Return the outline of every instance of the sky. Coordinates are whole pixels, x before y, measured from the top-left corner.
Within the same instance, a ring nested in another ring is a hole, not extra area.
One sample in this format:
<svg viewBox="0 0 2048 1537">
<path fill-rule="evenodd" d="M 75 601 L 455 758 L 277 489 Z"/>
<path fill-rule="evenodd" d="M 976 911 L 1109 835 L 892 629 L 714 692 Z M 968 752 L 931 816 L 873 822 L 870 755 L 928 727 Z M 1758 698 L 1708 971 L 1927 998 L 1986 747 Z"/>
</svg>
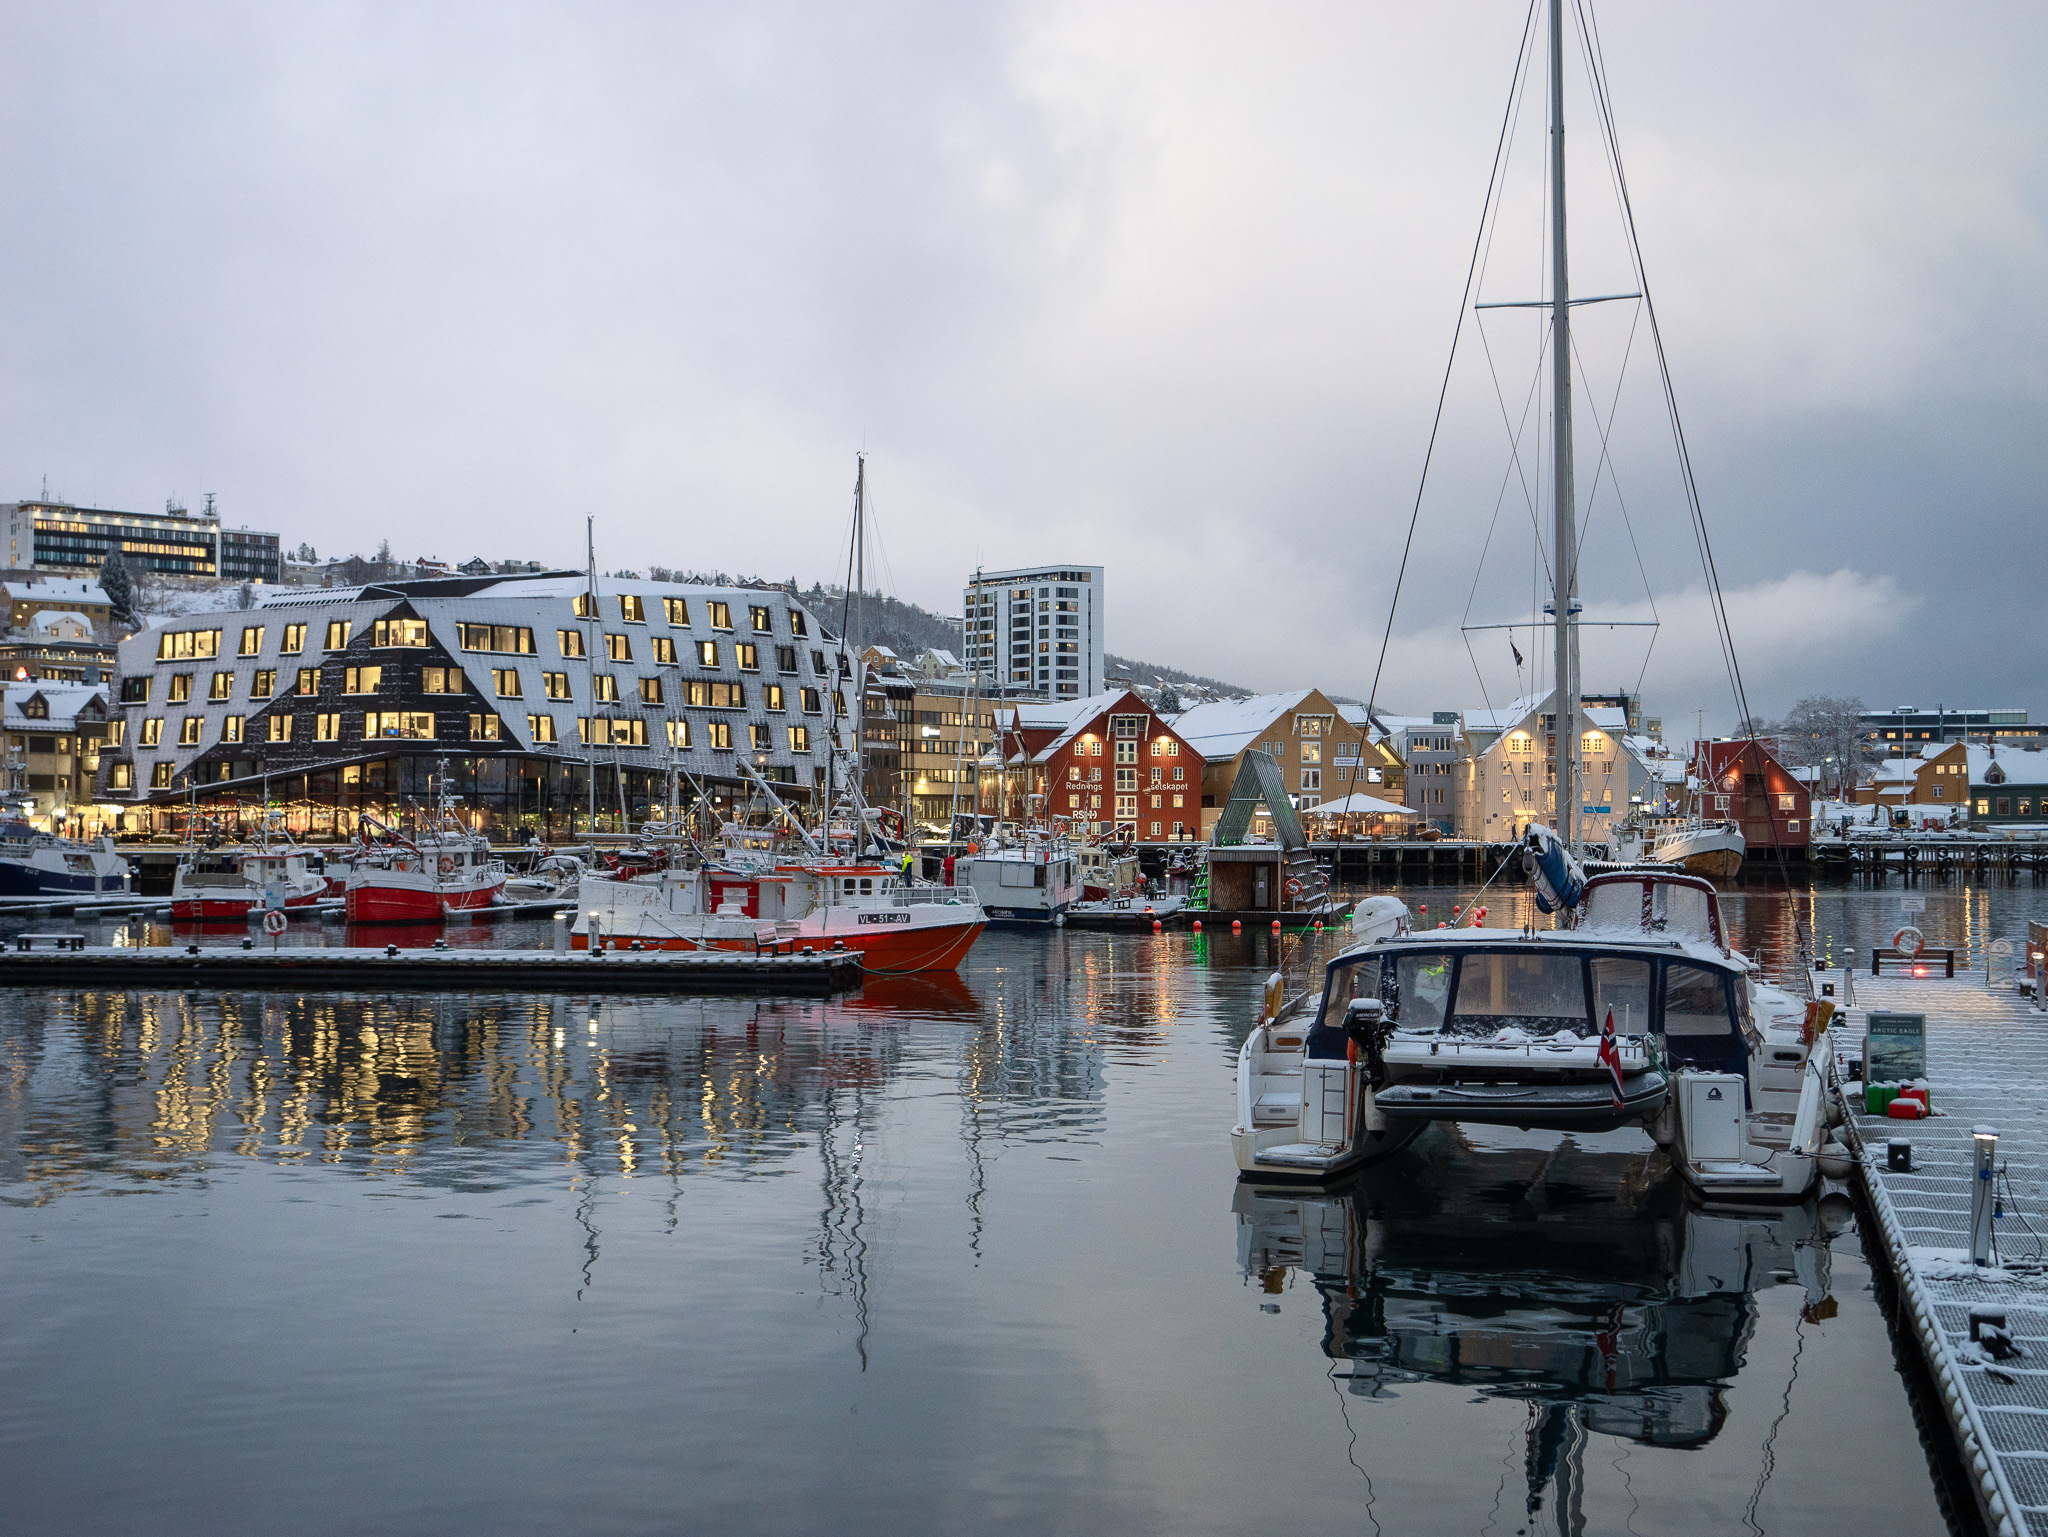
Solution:
<svg viewBox="0 0 2048 1537">
<path fill-rule="evenodd" d="M 1410 712 L 1498 703 L 1537 682 L 1542 644 L 1464 625 L 1529 622 L 1542 569 L 1541 311 L 1459 312 L 1527 13 L 1524 6 L 1044 3 L 960 5 L 37 5 L 0 3 L 0 493 L 131 509 L 216 496 L 224 517 L 320 550 L 580 564 L 586 512 L 606 570 L 663 565 L 813 581 L 843 573 L 855 455 L 867 454 L 876 584 L 946 614 L 973 569 L 1062 561 L 1104 565 L 1108 648 L 1265 689 L 1318 685 Z M 2048 382 L 2048 11 L 2015 5 L 1609 6 L 1595 14 L 1634 216 L 1750 709 L 1769 716 L 1806 694 L 2042 711 L 2041 449 Z M 1642 688 L 1651 712 L 1724 726 L 1735 717 L 1639 300 L 1575 310 L 1584 611 L 1588 689 Z M 1627 293 L 1635 287 L 1574 35 L 1565 89 L 1574 293 Z M 1521 301 L 1543 295 L 1541 79 L 1519 109 L 1477 297 Z M 1419 513 L 1417 490 L 1448 357 L 1451 380 Z M 1379 656 L 1411 514 L 1416 529 L 1383 667 Z"/>
</svg>

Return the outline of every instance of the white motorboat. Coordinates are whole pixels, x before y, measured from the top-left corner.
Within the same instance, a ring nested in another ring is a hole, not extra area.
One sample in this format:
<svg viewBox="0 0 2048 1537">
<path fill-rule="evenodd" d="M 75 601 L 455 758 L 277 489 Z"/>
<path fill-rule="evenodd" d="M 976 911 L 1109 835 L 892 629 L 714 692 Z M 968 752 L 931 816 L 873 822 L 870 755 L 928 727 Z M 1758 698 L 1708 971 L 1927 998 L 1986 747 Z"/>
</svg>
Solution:
<svg viewBox="0 0 2048 1537">
<path fill-rule="evenodd" d="M 1808 1040 L 1806 1011 L 1727 946 L 1713 887 L 1702 878 L 1637 866 L 1562 890 L 1576 924 L 1552 931 L 1465 928 L 1394 934 L 1347 950 L 1327 964 L 1322 991 L 1272 1004 L 1240 1052 L 1233 1148 L 1243 1174 L 1262 1179 L 1326 1181 L 1395 1152 L 1432 1122 L 1452 1122 L 1592 1133 L 1640 1125 L 1666 1150 L 1687 1182 L 1705 1194 L 1769 1200 L 1802 1198 L 1822 1173 L 1847 1172 L 1847 1150 L 1828 1139 L 1827 1049 Z"/>
<path fill-rule="evenodd" d="M 1692 874 L 1718 880 L 1732 879 L 1740 873 L 1746 849 L 1745 837 L 1732 822 L 1709 822 L 1696 819 L 1659 833 L 1648 856 L 1654 862 L 1676 866 Z"/>
</svg>

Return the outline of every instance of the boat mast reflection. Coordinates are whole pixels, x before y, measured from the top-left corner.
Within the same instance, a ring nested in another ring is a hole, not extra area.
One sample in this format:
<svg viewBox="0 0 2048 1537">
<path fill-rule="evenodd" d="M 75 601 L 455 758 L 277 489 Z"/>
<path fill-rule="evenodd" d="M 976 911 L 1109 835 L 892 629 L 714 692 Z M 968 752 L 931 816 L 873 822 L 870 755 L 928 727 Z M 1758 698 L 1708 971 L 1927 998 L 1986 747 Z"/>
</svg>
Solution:
<svg viewBox="0 0 2048 1537">
<path fill-rule="evenodd" d="M 1234 1197 L 1240 1264 L 1264 1292 L 1279 1295 L 1296 1277 L 1316 1288 L 1326 1320 L 1322 1348 L 1350 1395 L 1382 1398 L 1404 1384 L 1439 1382 L 1530 1405 L 1524 1460 L 1532 1515 L 1550 1489 L 1565 1532 L 1580 1499 L 1585 1437 L 1596 1432 L 1652 1447 L 1688 1449 L 1712 1442 L 1727 1420 L 1726 1389 L 1745 1367 L 1758 1322 L 1757 1293 L 1778 1284 L 1801 1285 L 1807 1320 L 1832 1316 L 1828 1241 L 1813 1205 L 1763 1212 L 1704 1210 L 1687 1205 L 1682 1188 L 1647 1156 L 1587 1154 L 1568 1139 L 1549 1150 L 1491 1152 L 1481 1175 L 1445 1139 L 1428 1150 L 1327 1193 L 1240 1184 Z M 1412 1162 L 1425 1159 L 1442 1165 L 1419 1178 Z"/>
</svg>

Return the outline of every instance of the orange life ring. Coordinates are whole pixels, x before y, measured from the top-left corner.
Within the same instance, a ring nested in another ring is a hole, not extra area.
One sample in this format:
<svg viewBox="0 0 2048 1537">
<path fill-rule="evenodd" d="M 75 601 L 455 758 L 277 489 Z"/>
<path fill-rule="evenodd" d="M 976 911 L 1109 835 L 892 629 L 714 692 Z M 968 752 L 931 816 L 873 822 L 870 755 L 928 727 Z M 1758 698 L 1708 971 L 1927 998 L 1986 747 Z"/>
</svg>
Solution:
<svg viewBox="0 0 2048 1537">
<path fill-rule="evenodd" d="M 1290 897 L 1299 896 L 1303 888 L 1300 879 L 1289 879 L 1285 884 L 1285 891 Z"/>
<path fill-rule="evenodd" d="M 1925 948 L 1924 938 L 1916 927 L 1908 925 L 1897 931 L 1893 937 L 1893 948 L 1908 960 L 1917 959 Z"/>
<path fill-rule="evenodd" d="M 456 867 L 455 859 L 451 856 L 443 854 L 439 861 L 439 872 L 442 877 L 452 876 Z"/>
</svg>

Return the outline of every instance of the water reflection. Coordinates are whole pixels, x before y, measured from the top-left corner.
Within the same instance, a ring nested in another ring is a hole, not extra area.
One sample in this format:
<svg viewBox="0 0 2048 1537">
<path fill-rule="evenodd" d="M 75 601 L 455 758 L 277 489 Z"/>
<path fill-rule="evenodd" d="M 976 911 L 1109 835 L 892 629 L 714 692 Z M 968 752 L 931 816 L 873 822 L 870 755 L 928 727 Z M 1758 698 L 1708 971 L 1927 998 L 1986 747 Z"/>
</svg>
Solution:
<svg viewBox="0 0 2048 1537">
<path fill-rule="evenodd" d="M 1687 1205 L 1682 1187 L 1655 1152 L 1591 1152 L 1569 1139 L 1542 1149 L 1491 1148 L 1480 1171 L 1451 1134 L 1424 1138 L 1409 1156 L 1339 1192 L 1318 1195 L 1241 1185 L 1236 1194 L 1239 1260 L 1247 1277 L 1275 1296 L 1297 1275 L 1319 1294 L 1324 1320 L 1322 1350 L 1351 1398 L 1384 1399 L 1417 1382 L 1448 1384 L 1527 1405 L 1517 1450 L 1528 1513 L 1551 1508 L 1562 1531 L 1584 1530 L 1584 1454 L 1589 1433 L 1650 1447 L 1695 1449 L 1714 1441 L 1729 1420 L 1728 1391 L 1745 1369 L 1771 1372 L 1787 1391 L 1797 1361 L 1750 1362 L 1762 1291 L 1781 1284 L 1802 1287 L 1801 1319 L 1809 1323 L 1835 1316 L 1828 1235 L 1816 1206 L 1765 1213 L 1711 1212 Z M 1837 1232 L 1849 1218 L 1829 1210 Z"/>
</svg>

